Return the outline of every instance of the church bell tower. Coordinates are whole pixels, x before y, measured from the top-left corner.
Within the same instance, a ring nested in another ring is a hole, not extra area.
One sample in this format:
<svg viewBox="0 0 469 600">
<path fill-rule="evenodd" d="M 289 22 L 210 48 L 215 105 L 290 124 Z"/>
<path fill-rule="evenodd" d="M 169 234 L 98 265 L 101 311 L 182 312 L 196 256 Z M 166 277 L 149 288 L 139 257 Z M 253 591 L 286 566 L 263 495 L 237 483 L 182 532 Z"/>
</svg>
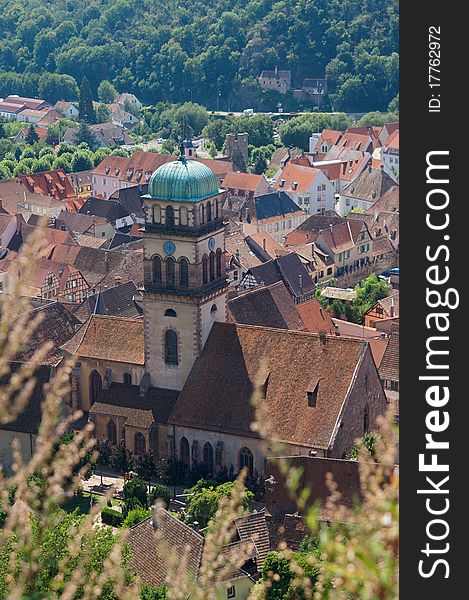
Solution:
<svg viewBox="0 0 469 600">
<path fill-rule="evenodd" d="M 164 164 L 154 172 L 149 182 L 148 194 L 143 197 L 145 213 L 144 246 L 144 302 L 145 368 L 151 379 L 151 385 L 162 388 L 181 390 L 196 358 L 200 355 L 214 321 L 226 321 L 227 301 L 227 289 L 224 244 L 225 228 L 222 217 L 222 208 L 226 193 L 219 189 L 217 180 L 210 168 L 195 160 L 189 160 L 182 154 L 178 160 Z"/>
</svg>

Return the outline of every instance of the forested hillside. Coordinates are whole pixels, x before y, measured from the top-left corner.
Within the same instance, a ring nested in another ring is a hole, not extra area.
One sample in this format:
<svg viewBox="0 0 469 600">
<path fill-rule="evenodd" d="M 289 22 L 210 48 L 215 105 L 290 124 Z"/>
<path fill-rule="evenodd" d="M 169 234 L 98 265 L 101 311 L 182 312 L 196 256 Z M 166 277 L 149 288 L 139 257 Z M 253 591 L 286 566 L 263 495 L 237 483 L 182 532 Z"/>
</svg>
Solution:
<svg viewBox="0 0 469 600">
<path fill-rule="evenodd" d="M 119 91 L 132 91 L 145 103 L 195 101 L 212 109 L 219 105 L 220 109 L 234 110 L 248 106 L 273 110 L 280 96 L 273 92 L 263 92 L 255 79 L 263 69 L 292 69 L 293 84 L 299 86 L 305 77 L 328 77 L 331 105 L 335 110 L 354 111 L 385 110 L 398 91 L 398 0 L 283 0 L 274 3 L 266 0 L 0 0 L 0 98 L 8 93 L 50 95 L 72 100 L 84 75 L 88 76 L 94 94 L 101 80 L 110 80 Z"/>
</svg>

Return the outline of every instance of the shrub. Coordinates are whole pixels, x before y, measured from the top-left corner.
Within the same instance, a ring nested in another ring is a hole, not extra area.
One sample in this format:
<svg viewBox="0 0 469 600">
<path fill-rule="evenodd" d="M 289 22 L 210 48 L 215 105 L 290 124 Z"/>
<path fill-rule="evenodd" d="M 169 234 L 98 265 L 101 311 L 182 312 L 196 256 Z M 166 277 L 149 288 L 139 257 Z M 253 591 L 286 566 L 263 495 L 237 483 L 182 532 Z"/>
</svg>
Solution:
<svg viewBox="0 0 469 600">
<path fill-rule="evenodd" d="M 151 514 L 152 511 L 140 508 L 129 511 L 122 524 L 123 527 L 129 528 L 134 526 L 148 518 Z"/>
<path fill-rule="evenodd" d="M 139 478 L 135 477 L 124 484 L 123 489 L 123 499 L 126 504 L 128 504 L 131 498 L 136 498 L 144 508 L 147 506 L 147 487 L 145 482 Z"/>
<path fill-rule="evenodd" d="M 150 504 L 153 504 L 159 499 L 163 500 L 167 508 L 170 502 L 170 491 L 168 487 L 163 485 L 155 485 L 150 494 Z"/>
<path fill-rule="evenodd" d="M 101 510 L 101 519 L 103 523 L 115 527 L 121 527 L 123 523 L 124 518 L 121 512 L 106 507 Z"/>
</svg>

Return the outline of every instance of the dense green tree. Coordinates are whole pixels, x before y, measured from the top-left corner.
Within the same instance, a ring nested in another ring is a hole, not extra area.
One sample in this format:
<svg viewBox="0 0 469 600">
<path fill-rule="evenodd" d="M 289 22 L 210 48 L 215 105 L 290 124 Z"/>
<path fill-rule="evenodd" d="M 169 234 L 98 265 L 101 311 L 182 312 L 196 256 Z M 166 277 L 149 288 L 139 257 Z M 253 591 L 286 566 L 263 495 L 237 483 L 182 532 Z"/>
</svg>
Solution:
<svg viewBox="0 0 469 600">
<path fill-rule="evenodd" d="M 103 80 L 100 84 L 97 89 L 98 97 L 101 102 L 107 104 L 113 102 L 117 95 L 117 91 L 115 87 L 107 80 Z"/>
<path fill-rule="evenodd" d="M 31 123 L 28 128 L 28 131 L 26 136 L 25 141 L 27 144 L 32 145 L 39 141 L 39 136 L 34 125 Z"/>
<path fill-rule="evenodd" d="M 74 101 L 78 99 L 79 95 L 79 90 L 75 79 L 70 75 L 51 73 L 45 73 L 40 76 L 38 87 L 38 95 L 53 104 L 59 100 L 68 101 Z"/>
<path fill-rule="evenodd" d="M 93 104 L 91 90 L 88 78 L 84 76 L 80 88 L 79 113 L 79 119 L 89 124 L 93 124 L 96 123 L 96 116 Z"/>
<path fill-rule="evenodd" d="M 80 151 L 74 153 L 71 162 L 71 168 L 72 172 L 77 172 L 89 170 L 93 168 L 94 164 L 93 160 L 94 156 L 92 152 Z"/>
<path fill-rule="evenodd" d="M 192 521 L 197 521 L 199 527 L 206 527 L 208 523 L 217 511 L 219 500 L 224 496 L 230 497 L 236 482 L 229 482 L 218 485 L 214 482 L 208 483 L 202 479 L 198 484 L 187 490 L 188 497 L 187 514 Z M 247 510 L 253 498 L 253 493 L 247 490 L 244 507 Z"/>
<path fill-rule="evenodd" d="M 129 528 L 134 526 L 148 518 L 151 514 L 151 511 L 146 509 L 138 508 L 128 511 L 122 525 L 125 528 Z"/>
<path fill-rule="evenodd" d="M 0 120 L 0 139 L 8 137 L 7 136 L 6 130 L 4 124 L 2 120 Z"/>
<path fill-rule="evenodd" d="M 135 498 L 139 501 L 142 506 L 146 508 L 147 504 L 147 487 L 145 482 L 141 478 L 135 477 L 125 483 L 123 487 L 123 496 L 124 502 L 129 503 L 131 498 Z"/>
<path fill-rule="evenodd" d="M 166 600 L 167 596 L 167 590 L 166 586 L 153 586 L 143 585 L 141 589 L 140 596 L 141 600 Z"/>
<path fill-rule="evenodd" d="M 111 113 L 109 109 L 106 105 L 100 103 L 96 110 L 96 119 L 97 123 L 103 123 L 110 122 L 111 120 Z"/>
<path fill-rule="evenodd" d="M 78 129 L 74 137 L 74 142 L 78 145 L 82 143 L 86 143 L 88 147 L 92 150 L 98 149 L 99 142 L 95 134 L 85 122 L 81 121 L 79 125 Z"/>
</svg>

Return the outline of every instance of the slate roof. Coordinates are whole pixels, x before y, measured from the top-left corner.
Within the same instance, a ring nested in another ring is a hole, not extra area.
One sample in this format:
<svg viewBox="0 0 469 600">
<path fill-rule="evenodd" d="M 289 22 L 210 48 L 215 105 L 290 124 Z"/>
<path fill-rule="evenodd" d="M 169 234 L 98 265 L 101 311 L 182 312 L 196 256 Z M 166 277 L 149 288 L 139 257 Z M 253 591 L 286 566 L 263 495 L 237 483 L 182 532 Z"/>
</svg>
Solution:
<svg viewBox="0 0 469 600">
<path fill-rule="evenodd" d="M 141 306 L 134 301 L 134 297 L 138 294 L 138 289 L 132 281 L 104 290 L 98 294 L 92 295 L 87 297 L 74 312 L 75 317 L 83 323 L 93 314 L 134 318 L 140 316 L 143 312 Z"/>
<path fill-rule="evenodd" d="M 92 228 L 96 221 L 96 217 L 89 215 L 67 211 L 62 210 L 56 218 L 55 223 L 55 229 L 74 232 L 74 233 L 83 234 Z"/>
<path fill-rule="evenodd" d="M 293 296 L 299 297 L 314 291 L 315 286 L 305 267 L 296 253 L 291 253 L 284 256 L 280 256 L 273 260 L 268 261 L 260 265 L 251 268 L 248 273 L 253 276 L 259 284 L 270 285 L 279 281 L 283 281 L 287 286 Z M 300 283 L 300 276 L 301 278 L 301 286 Z"/>
<path fill-rule="evenodd" d="M 53 250 L 51 258 L 74 265 L 82 274 L 86 280 L 91 286 L 95 286 L 102 281 L 104 277 L 117 268 L 117 266 L 125 260 L 125 255 L 117 251 L 113 252 L 99 248 L 81 246 L 77 244 L 73 245 L 65 244 L 58 244 Z M 143 261 L 140 255 L 140 262 L 142 262 L 142 271 L 143 269 Z M 133 273 L 130 271 L 130 278 L 133 279 Z"/>
<path fill-rule="evenodd" d="M 144 365 L 144 353 L 143 320 L 121 317 L 102 315 L 92 315 L 88 322 L 83 325 L 71 339 L 62 346 L 63 350 L 69 354 L 86 358 L 98 359 L 140 365 Z"/>
<path fill-rule="evenodd" d="M 254 325 L 285 329 L 291 329 L 300 331 L 304 331 L 305 327 L 294 302 L 284 283 L 280 281 L 271 285 L 257 288 L 241 294 L 229 300 L 228 307 L 232 321 L 239 324 Z"/>
<path fill-rule="evenodd" d="M 253 200 L 255 213 L 255 218 L 258 220 L 262 220 L 275 217 L 281 217 L 296 213 L 304 214 L 304 212 L 291 198 L 286 192 L 279 190 L 276 192 L 255 197 Z"/>
<path fill-rule="evenodd" d="M 28 349 L 24 351 L 18 356 L 18 360 L 25 362 L 29 360 L 37 349 L 41 347 L 44 343 L 49 341 L 53 342 L 53 347 L 45 358 L 43 364 L 55 366 L 59 363 L 63 355 L 59 348 L 72 337 L 80 325 L 80 321 L 60 302 L 50 302 L 31 311 L 31 319 L 38 315 L 42 315 L 43 320 L 34 331 L 28 342 Z"/>
<path fill-rule="evenodd" d="M 373 169 L 370 167 L 363 171 L 350 183 L 340 192 L 341 196 L 357 198 L 370 202 L 376 202 L 386 192 L 392 187 L 396 185 L 396 181 L 388 175 L 384 169 Z"/>
<path fill-rule="evenodd" d="M 93 215 L 104 218 L 110 222 L 115 222 L 117 219 L 129 216 L 129 214 L 122 205 L 115 201 L 109 199 L 105 200 L 93 197 L 89 197 L 80 209 L 78 213 Z"/>
<path fill-rule="evenodd" d="M 133 236 L 117 231 L 107 245 L 105 246 L 110 250 L 117 248 L 120 246 L 131 243 L 139 241 L 142 239 L 141 237 Z"/>
<path fill-rule="evenodd" d="M 270 328 L 215 322 L 201 355 L 197 358 L 168 420 L 169 424 L 250 437 L 257 437 L 250 427 L 254 419 L 254 409 L 251 404 L 253 385 L 262 363 L 266 363 L 269 373 L 265 398 L 270 424 L 269 435 L 280 441 L 325 449 L 329 448 L 335 432 L 337 422 L 349 390 L 352 379 L 365 354 L 369 349 L 366 341 Z M 316 407 L 309 407 L 307 397 L 307 391 L 319 385 Z"/>
<path fill-rule="evenodd" d="M 134 214 L 140 218 L 144 218 L 144 213 L 142 196 L 148 193 L 148 184 L 144 184 L 140 185 L 135 185 L 117 190 L 110 196 L 110 200 L 116 200 L 124 209 L 130 215 Z"/>
<path fill-rule="evenodd" d="M 108 390 L 103 390 L 90 410 L 90 414 L 112 415 L 127 418 L 124 425 L 149 429 L 154 423 L 165 424 L 178 396 L 179 391 L 152 387 L 148 389 L 144 398 L 140 397 L 140 389 L 138 385 L 128 385 L 120 383 L 112 383 Z"/>
<path fill-rule="evenodd" d="M 0 424 L 0 429 L 37 435 L 42 418 L 41 406 L 44 398 L 43 386 L 47 384 L 50 380 L 52 375 L 52 370 L 50 366 L 40 366 L 35 371 L 34 376 L 36 380 L 36 384 L 25 408 L 17 417 L 13 422 Z M 10 364 L 11 371 L 14 373 L 20 368 L 21 362 L 15 362 Z"/>
</svg>

